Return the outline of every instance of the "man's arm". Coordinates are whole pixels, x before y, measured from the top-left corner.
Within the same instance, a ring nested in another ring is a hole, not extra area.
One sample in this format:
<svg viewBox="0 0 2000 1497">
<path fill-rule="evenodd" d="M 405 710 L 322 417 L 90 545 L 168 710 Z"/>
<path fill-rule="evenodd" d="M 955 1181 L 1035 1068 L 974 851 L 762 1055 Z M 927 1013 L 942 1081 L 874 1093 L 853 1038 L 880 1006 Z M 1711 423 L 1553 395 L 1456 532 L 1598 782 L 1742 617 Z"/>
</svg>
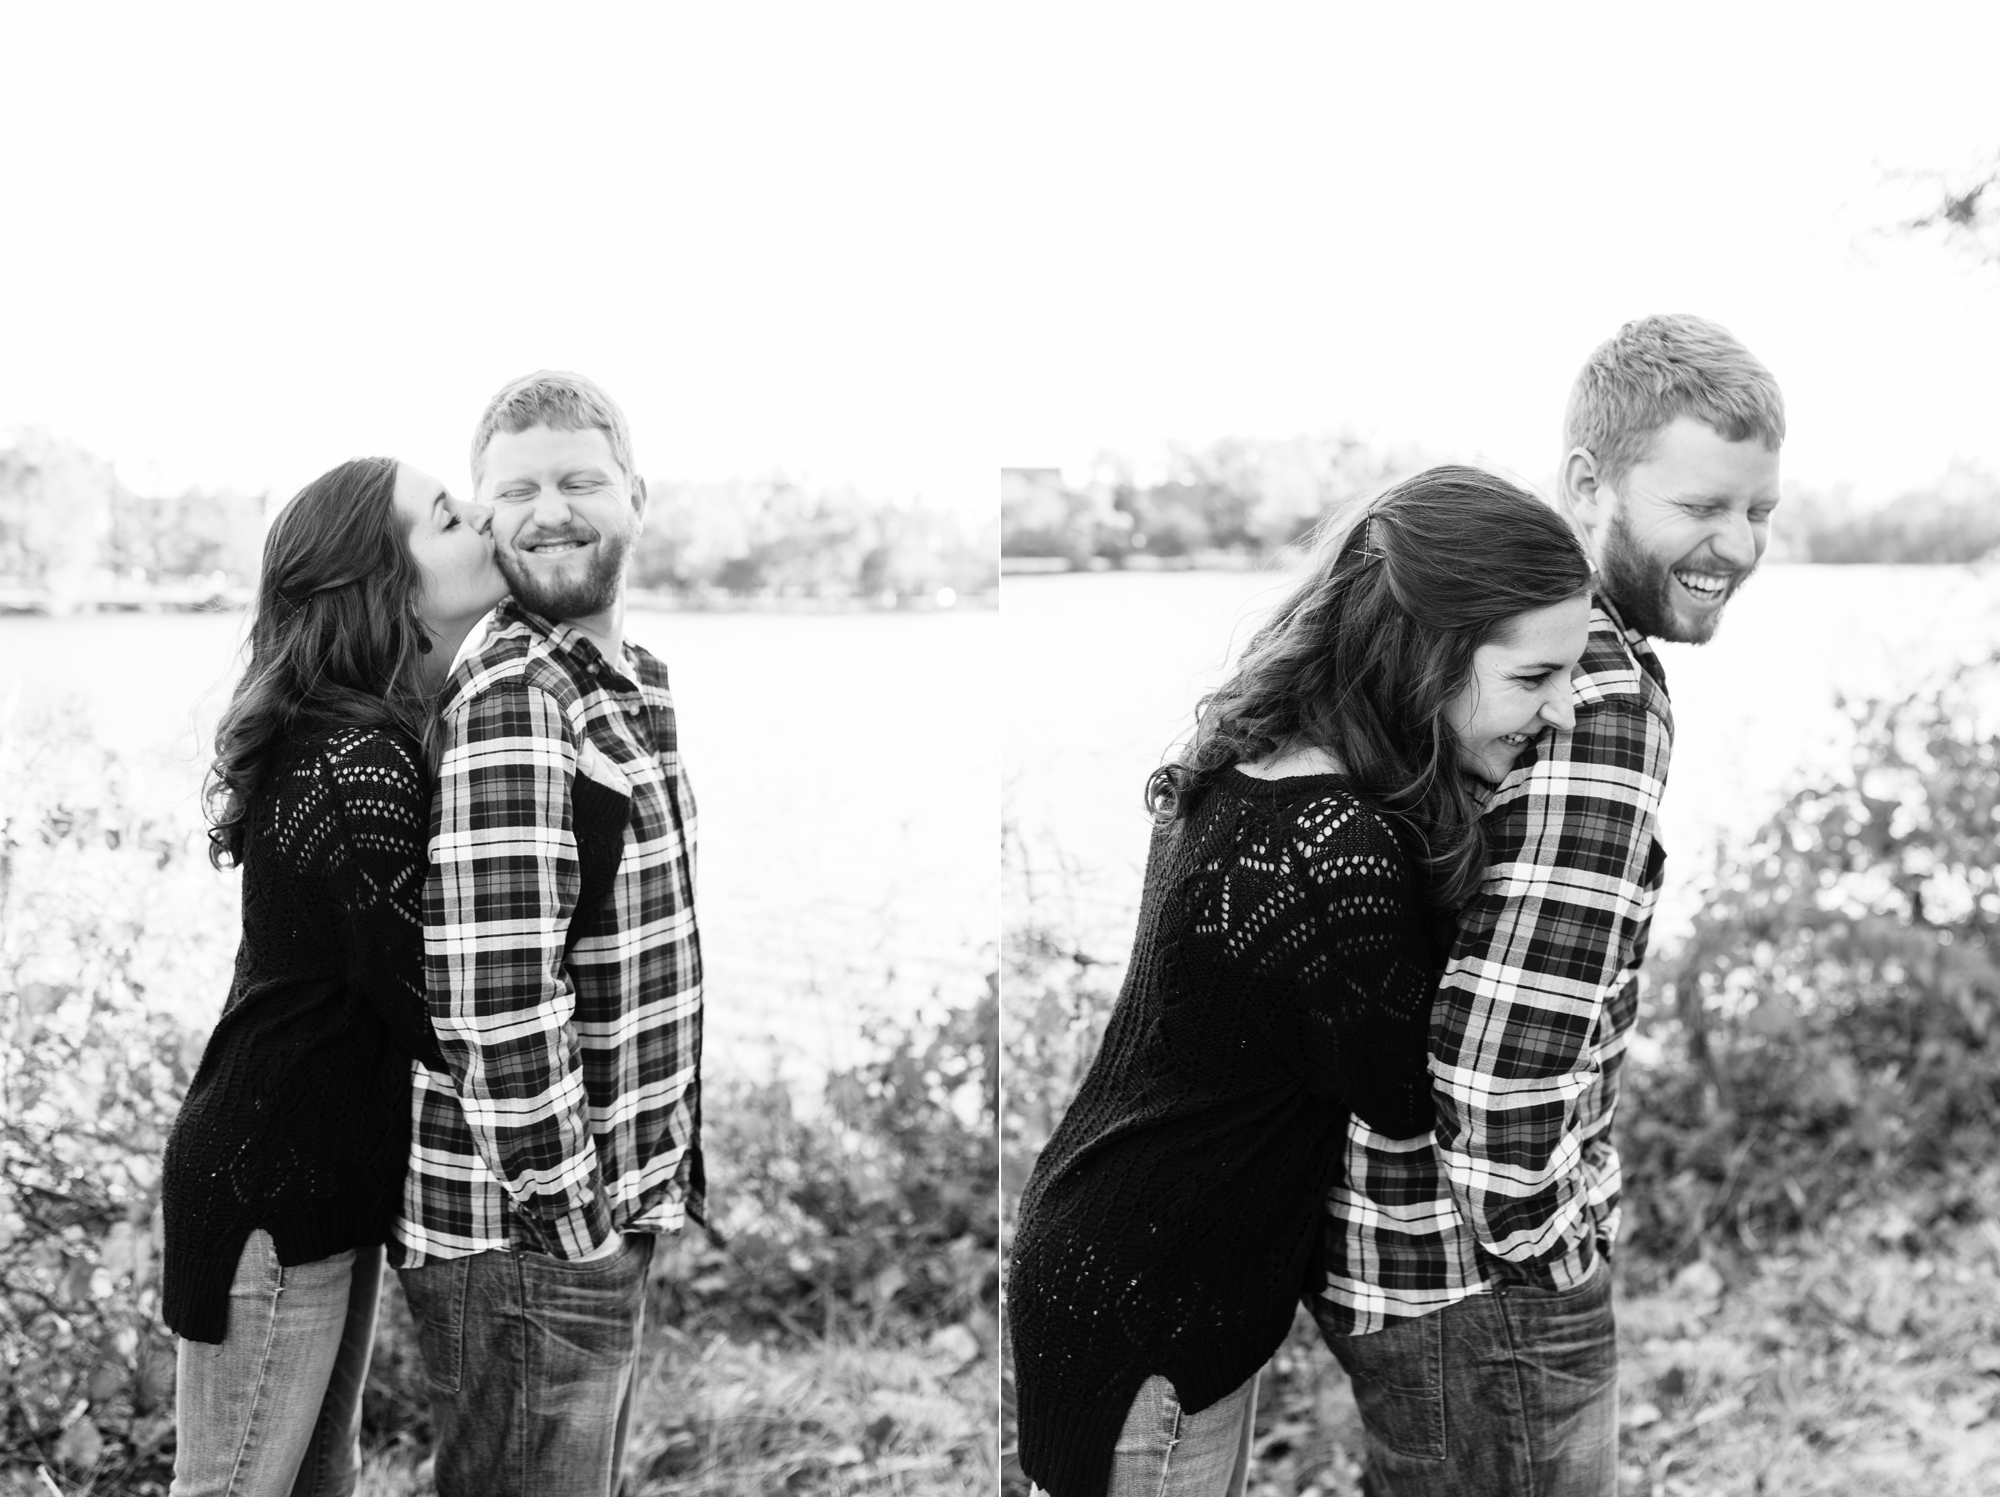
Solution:
<svg viewBox="0 0 2000 1497">
<path fill-rule="evenodd" d="M 1436 1142 L 1457 1206 L 1486 1252 L 1519 1263 L 1553 1261 L 1587 1230 L 1579 1167 L 1586 1139 L 1576 1121 L 1576 1103 L 1598 1077 L 1589 1047 L 1608 998 L 1642 954 L 1637 948 L 1651 898 L 1645 887 L 1670 745 L 1668 726 L 1633 693 L 1579 703 L 1574 731 L 1551 733 L 1520 782 L 1510 782 L 1486 820 L 1489 865 L 1484 883 L 1465 909 L 1432 1017 L 1431 1058 L 1437 1113 Z"/>
<path fill-rule="evenodd" d="M 579 870 L 568 792 L 578 753 L 556 700 L 519 679 L 500 682 L 453 707 L 446 719 L 446 740 L 432 815 L 431 866 L 425 889 L 426 974 L 432 1018 L 475 1144 L 544 1252 L 570 1261 L 595 1256 L 616 1241 L 591 1131 L 573 1020 L 576 999 L 563 961 L 566 930 L 578 896 Z"/>
</svg>

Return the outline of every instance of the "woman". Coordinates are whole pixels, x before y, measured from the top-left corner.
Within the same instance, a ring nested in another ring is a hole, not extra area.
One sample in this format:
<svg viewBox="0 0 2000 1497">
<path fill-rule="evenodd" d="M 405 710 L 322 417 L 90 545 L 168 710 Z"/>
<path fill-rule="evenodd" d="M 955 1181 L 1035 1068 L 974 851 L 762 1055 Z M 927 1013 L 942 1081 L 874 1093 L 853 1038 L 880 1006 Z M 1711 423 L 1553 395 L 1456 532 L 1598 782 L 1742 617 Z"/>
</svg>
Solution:
<svg viewBox="0 0 2000 1497">
<path fill-rule="evenodd" d="M 1428 1016 L 1454 909 L 1481 879 L 1480 786 L 1500 778 L 1543 727 L 1569 722 L 1568 677 L 1586 642 L 1590 566 L 1576 539 L 1556 513 L 1513 485 L 1471 468 L 1435 468 L 1394 487 L 1323 539 L 1311 574 L 1257 634 L 1227 682 L 1203 703 L 1190 749 L 1150 778 L 1146 795 L 1156 823 L 1131 963 L 1097 1058 L 1022 1193 L 1008 1285 L 1024 1470 L 1053 1497 L 1241 1493 L 1247 1470 L 1257 1371 L 1283 1340 L 1304 1286 L 1350 1110 L 1390 1137 L 1422 1136 L 1433 1124 L 1425 1054 Z"/>
<path fill-rule="evenodd" d="M 164 1317 L 180 1341 L 175 1496 L 351 1493 L 357 1474 L 360 1397 L 372 1343 L 383 1246 L 400 1198 L 409 1145 L 410 1060 L 443 1067 L 425 1012 L 421 912 L 429 806 L 430 705 L 468 631 L 504 594 L 483 509 L 453 499 L 435 479 L 388 458 L 345 462 L 305 487 L 275 519 L 265 545 L 248 666 L 219 725 L 208 793 L 212 861 L 242 868 L 242 931 L 232 985 L 168 1143 L 164 1171 Z"/>
</svg>

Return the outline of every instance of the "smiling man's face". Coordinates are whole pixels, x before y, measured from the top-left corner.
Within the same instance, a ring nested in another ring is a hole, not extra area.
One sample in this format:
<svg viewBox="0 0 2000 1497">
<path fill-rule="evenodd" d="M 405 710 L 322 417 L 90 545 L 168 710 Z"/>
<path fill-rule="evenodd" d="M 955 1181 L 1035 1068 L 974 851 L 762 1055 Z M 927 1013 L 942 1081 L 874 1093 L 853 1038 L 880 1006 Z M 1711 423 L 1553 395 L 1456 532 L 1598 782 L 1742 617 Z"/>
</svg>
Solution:
<svg viewBox="0 0 2000 1497">
<path fill-rule="evenodd" d="M 494 556 L 516 599 L 525 608 L 549 618 L 580 621 L 603 613 L 619 598 L 626 550 L 641 528 L 645 499 L 643 483 L 626 474 L 614 457 L 608 436 L 600 429 L 567 430 L 538 425 L 519 432 L 496 431 L 484 451 L 478 495 L 493 507 Z"/>
<path fill-rule="evenodd" d="M 1603 587 L 1627 625 L 1647 635 L 1674 642 L 1704 643 L 1714 634 L 1726 602 L 1754 570 L 1768 543 L 1770 516 L 1779 499 L 1779 454 L 1756 437 L 1730 442 L 1703 421 L 1681 415 L 1659 431 L 1646 458 L 1632 467 L 1614 487 L 1598 483 L 1591 522 Z"/>
</svg>

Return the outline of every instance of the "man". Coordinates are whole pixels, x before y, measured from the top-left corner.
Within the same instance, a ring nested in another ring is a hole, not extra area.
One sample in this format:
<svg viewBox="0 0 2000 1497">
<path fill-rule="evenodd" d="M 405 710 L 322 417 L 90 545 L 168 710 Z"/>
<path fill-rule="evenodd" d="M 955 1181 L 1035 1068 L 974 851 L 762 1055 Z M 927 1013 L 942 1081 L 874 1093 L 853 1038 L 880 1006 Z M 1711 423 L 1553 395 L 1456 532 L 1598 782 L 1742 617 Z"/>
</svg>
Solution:
<svg viewBox="0 0 2000 1497">
<path fill-rule="evenodd" d="M 1663 672 L 1648 639 L 1703 643 L 1763 552 L 1778 491 L 1783 399 L 1771 375 L 1724 329 L 1696 317 L 1663 315 L 1629 323 L 1591 355 L 1570 395 L 1559 489 L 1584 529 L 1600 575 L 1587 648 L 1573 677 L 1574 726 L 1549 730 L 1494 790 L 1483 819 L 1490 865 L 1482 887 L 1463 911 L 1432 1019 L 1431 1061 L 1438 1120 L 1434 1135 L 1398 1142 L 1350 1124 L 1343 1181 L 1329 1199 L 1323 1276 L 1311 1300 L 1326 1341 L 1348 1371 L 1367 1432 L 1368 1491 L 1378 1497 L 1616 1491 L 1616 1350 L 1607 1260 L 1617 1235 L 1620 1174 L 1610 1126 L 1664 854 L 1655 829 L 1674 731 Z"/>
<path fill-rule="evenodd" d="M 430 1377 L 440 1497 L 616 1492 L 631 1407 L 646 1274 L 655 1238 L 703 1211 L 699 1092 L 701 965 L 693 902 L 695 810 L 680 763 L 666 672 L 656 657 L 624 639 L 624 563 L 647 507 L 623 413 L 592 382 L 546 370 L 511 383 L 485 409 L 471 446 L 475 494 L 493 508 L 492 544 L 513 595 L 455 665 L 442 698 L 440 771 L 432 816 L 425 940 L 429 1005 L 451 1080 L 418 1069 L 412 1157 L 397 1234 L 398 1264 Z"/>
</svg>

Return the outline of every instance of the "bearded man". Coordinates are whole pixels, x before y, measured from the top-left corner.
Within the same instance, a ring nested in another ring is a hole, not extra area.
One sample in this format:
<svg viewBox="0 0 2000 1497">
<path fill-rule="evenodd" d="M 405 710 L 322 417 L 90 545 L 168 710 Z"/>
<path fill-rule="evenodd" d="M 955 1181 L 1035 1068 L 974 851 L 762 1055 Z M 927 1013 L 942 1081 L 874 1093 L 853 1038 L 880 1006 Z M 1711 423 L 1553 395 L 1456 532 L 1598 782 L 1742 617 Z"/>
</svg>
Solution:
<svg viewBox="0 0 2000 1497">
<path fill-rule="evenodd" d="M 1678 314 L 1631 321 L 1590 355 L 1570 394 L 1559 488 L 1585 533 L 1598 571 L 1587 648 L 1572 676 L 1571 725 L 1548 728 L 1493 791 L 1483 816 L 1489 860 L 1482 886 L 1462 910 L 1432 1016 L 1430 1065 L 1437 1122 L 1433 1134 L 1398 1141 L 1349 1123 L 1342 1181 L 1329 1196 L 1321 1270 L 1308 1295 L 1324 1339 L 1348 1372 L 1367 1433 L 1365 1490 L 1373 1497 L 1612 1497 L 1617 1485 L 1617 1351 L 1609 1266 L 1618 1231 L 1621 1178 L 1611 1125 L 1665 853 L 1656 834 L 1674 730 L 1664 671 L 1650 640 L 1704 643 L 1764 552 L 1777 499 L 1785 407 L 1773 376 L 1723 327 Z"/>
<path fill-rule="evenodd" d="M 678 756 L 675 715 L 663 664 L 623 636 L 625 554 L 643 526 L 647 496 L 623 413 L 596 385 L 576 375 L 544 370 L 511 383 L 490 401 L 472 441 L 475 496 L 492 507 L 494 556 L 513 593 L 455 664 L 440 702 L 439 754 L 424 905 L 428 1005 L 450 1077 L 417 1068 L 411 1162 L 393 1248 L 430 1379 L 440 1497 L 613 1493 L 620 1487 L 648 1272 L 655 1239 L 703 1212 L 704 1173 L 699 1140 L 702 970 L 693 899 L 695 808 Z"/>
</svg>

